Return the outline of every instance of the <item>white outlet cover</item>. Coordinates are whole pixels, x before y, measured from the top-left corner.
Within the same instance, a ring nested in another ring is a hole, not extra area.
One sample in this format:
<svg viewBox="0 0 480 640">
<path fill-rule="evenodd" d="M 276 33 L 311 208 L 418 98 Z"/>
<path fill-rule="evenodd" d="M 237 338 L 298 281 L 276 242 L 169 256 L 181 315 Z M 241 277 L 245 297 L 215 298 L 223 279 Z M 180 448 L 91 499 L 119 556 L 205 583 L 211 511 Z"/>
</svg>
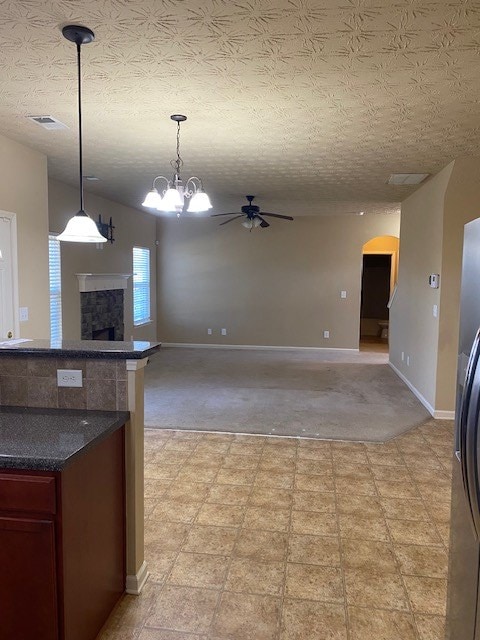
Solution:
<svg viewBox="0 0 480 640">
<path fill-rule="evenodd" d="M 83 387 L 82 370 L 60 369 L 57 372 L 57 387 Z"/>
<path fill-rule="evenodd" d="M 346 299 L 347 297 L 347 291 L 343 290 L 341 292 L 341 297 L 342 299 Z"/>
<path fill-rule="evenodd" d="M 323 332 L 323 337 L 326 339 L 330 338 L 329 337 L 329 331 L 327 330 Z"/>
<path fill-rule="evenodd" d="M 212 335 L 212 329 L 210 328 L 207 329 L 207 334 L 210 335 Z"/>
<path fill-rule="evenodd" d="M 221 331 L 221 335 L 225 335 L 223 336 L 227 335 L 227 330 L 226 328 L 222 328 Z"/>
<path fill-rule="evenodd" d="M 27 322 L 29 317 L 29 313 L 28 315 L 29 310 L 28 307 L 20 307 L 19 310 L 19 321 L 22 322 Z"/>
</svg>

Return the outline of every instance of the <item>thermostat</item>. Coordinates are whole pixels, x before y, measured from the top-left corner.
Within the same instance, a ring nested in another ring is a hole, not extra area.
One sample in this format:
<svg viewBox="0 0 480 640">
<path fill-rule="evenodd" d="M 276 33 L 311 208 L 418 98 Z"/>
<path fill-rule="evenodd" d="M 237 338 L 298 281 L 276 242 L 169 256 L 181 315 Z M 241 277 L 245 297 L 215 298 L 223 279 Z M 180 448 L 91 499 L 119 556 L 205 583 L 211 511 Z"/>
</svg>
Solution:
<svg viewBox="0 0 480 640">
<path fill-rule="evenodd" d="M 439 287 L 439 279 L 440 275 L 438 274 L 431 274 L 429 277 L 429 286 L 432 288 L 438 289 Z"/>
</svg>

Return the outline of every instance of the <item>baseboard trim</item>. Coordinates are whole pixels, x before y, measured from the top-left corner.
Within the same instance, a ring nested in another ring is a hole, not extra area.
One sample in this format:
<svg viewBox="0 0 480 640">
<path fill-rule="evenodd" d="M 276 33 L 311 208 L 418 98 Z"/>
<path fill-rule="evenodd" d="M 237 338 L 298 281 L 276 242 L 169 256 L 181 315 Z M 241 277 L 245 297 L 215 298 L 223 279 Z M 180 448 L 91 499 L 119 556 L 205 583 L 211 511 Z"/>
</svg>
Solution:
<svg viewBox="0 0 480 640">
<path fill-rule="evenodd" d="M 454 420 L 455 418 L 455 411 L 434 410 L 434 418 L 438 419 L 449 420 Z"/>
<path fill-rule="evenodd" d="M 134 575 L 127 575 L 126 580 L 126 593 L 134 595 L 140 595 L 149 576 L 150 575 L 148 571 L 146 562 L 144 561 L 141 566 L 138 572 Z"/>
<path fill-rule="evenodd" d="M 429 412 L 434 418 L 435 411 L 431 404 L 427 400 L 405 376 L 400 370 L 396 368 L 390 360 L 388 363 L 389 365 L 400 379 L 402 380 Z"/>
<path fill-rule="evenodd" d="M 435 410 L 432 406 L 424 397 L 404 375 L 400 371 L 393 363 L 389 361 L 388 364 L 393 370 L 402 380 L 414 394 L 417 398 L 425 407 L 429 412 L 435 419 L 451 420 L 455 419 L 455 411 Z"/>
<path fill-rule="evenodd" d="M 255 350 L 269 350 L 292 351 L 300 350 L 309 351 L 326 351 L 359 352 L 359 348 L 338 348 L 316 347 L 294 346 L 278 346 L 256 345 L 219 344 L 213 343 L 176 343 L 162 342 L 162 347 L 187 348 L 198 348 L 221 349 Z"/>
</svg>

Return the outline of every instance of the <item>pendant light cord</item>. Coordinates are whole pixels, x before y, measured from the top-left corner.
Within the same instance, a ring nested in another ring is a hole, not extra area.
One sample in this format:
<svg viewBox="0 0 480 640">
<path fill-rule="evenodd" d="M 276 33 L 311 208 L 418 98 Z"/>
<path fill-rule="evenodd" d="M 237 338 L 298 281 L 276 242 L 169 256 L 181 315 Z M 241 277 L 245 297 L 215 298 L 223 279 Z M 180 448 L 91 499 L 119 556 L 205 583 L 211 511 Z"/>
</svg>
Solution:
<svg viewBox="0 0 480 640">
<path fill-rule="evenodd" d="M 83 178 L 83 154 L 82 131 L 82 119 L 81 96 L 81 45 L 76 42 L 77 52 L 78 82 L 78 119 L 79 141 L 79 180 L 80 202 L 80 213 L 84 213 L 84 201 Z"/>
</svg>

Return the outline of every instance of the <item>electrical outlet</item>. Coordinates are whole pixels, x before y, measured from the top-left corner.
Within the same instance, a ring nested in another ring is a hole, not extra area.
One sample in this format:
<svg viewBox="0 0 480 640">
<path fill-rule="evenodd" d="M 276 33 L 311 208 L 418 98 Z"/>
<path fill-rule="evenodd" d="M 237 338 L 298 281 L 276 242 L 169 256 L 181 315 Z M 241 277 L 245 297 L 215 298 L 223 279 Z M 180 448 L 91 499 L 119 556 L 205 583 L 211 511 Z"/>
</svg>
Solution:
<svg viewBox="0 0 480 640">
<path fill-rule="evenodd" d="M 342 299 L 346 299 L 347 297 L 347 291 L 343 290 L 341 292 L 341 297 Z"/>
<path fill-rule="evenodd" d="M 323 332 L 323 336 L 325 339 L 329 339 L 330 335 L 329 337 L 329 332 L 330 331 L 326 330 Z"/>
<path fill-rule="evenodd" d="M 19 320 L 20 322 L 24 322 L 28 321 L 29 315 L 28 313 L 29 311 L 28 307 L 20 307 L 19 310 Z"/>
<path fill-rule="evenodd" d="M 401 353 L 401 361 L 404 361 L 405 357 L 405 355 L 403 351 Z"/>
<path fill-rule="evenodd" d="M 210 328 L 207 329 L 207 334 L 210 335 L 212 335 L 212 329 Z"/>
<path fill-rule="evenodd" d="M 221 334 L 222 336 L 226 336 L 227 334 L 227 330 L 226 328 L 222 328 L 221 330 Z"/>
<path fill-rule="evenodd" d="M 82 374 L 82 370 L 61 369 L 57 371 L 57 387 L 83 387 Z"/>
<path fill-rule="evenodd" d="M 407 366 L 410 366 L 410 358 L 407 354 L 406 361 Z"/>
<path fill-rule="evenodd" d="M 438 305 L 434 304 L 432 309 L 433 317 L 437 318 L 438 314 Z"/>
</svg>

